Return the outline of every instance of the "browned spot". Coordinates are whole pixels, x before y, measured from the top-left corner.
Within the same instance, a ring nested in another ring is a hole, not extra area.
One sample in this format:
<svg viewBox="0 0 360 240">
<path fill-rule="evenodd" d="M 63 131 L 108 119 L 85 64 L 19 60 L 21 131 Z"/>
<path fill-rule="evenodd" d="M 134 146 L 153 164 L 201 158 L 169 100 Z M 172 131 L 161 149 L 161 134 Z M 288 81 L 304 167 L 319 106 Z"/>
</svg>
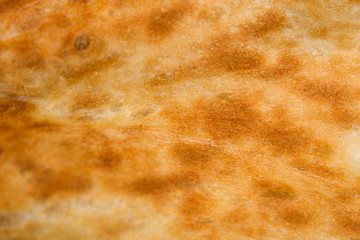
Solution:
<svg viewBox="0 0 360 240">
<path fill-rule="evenodd" d="M 240 97 L 231 99 L 211 102 L 203 104 L 198 107 L 200 111 L 196 115 L 199 119 L 200 123 L 204 120 L 204 126 L 207 131 L 215 138 L 220 139 L 235 138 L 240 137 L 243 135 L 248 135 L 252 130 L 257 128 L 259 123 L 260 115 L 253 107 L 249 102 L 252 99 L 245 97 Z"/>
<path fill-rule="evenodd" d="M 276 65 L 261 73 L 262 77 L 266 78 L 270 77 L 271 78 L 280 78 L 295 73 L 299 71 L 301 67 L 301 63 L 300 59 L 292 55 L 288 54 L 284 54 L 279 57 L 279 58 Z"/>
<path fill-rule="evenodd" d="M 296 86 L 293 86 L 300 92 L 306 96 L 316 100 L 324 101 L 328 101 L 333 104 L 338 104 L 347 102 L 354 96 L 351 92 L 347 87 L 334 82 L 327 82 L 319 81 L 309 82 L 311 81 L 298 80 Z"/>
<path fill-rule="evenodd" d="M 228 38 L 228 36 L 224 36 L 223 38 L 220 38 L 214 41 L 209 49 L 208 48 L 209 53 L 207 57 L 207 67 L 211 69 L 215 67 L 219 68 L 226 71 L 232 71 L 236 72 L 241 70 L 242 72 L 252 70 L 257 68 L 261 65 L 263 61 L 262 56 L 257 50 L 245 47 L 239 47 L 233 42 L 237 43 L 235 39 Z"/>
<path fill-rule="evenodd" d="M 74 47 L 77 51 L 81 51 L 85 50 L 90 46 L 91 40 L 89 36 L 85 34 L 83 34 L 78 36 L 77 36 L 74 41 Z"/>
<path fill-rule="evenodd" d="M 168 177 L 153 176 L 150 176 L 143 178 L 134 182 L 130 185 L 130 189 L 135 192 L 137 193 L 149 195 L 154 195 L 154 196 L 163 194 L 168 192 L 172 190 L 174 186 L 172 181 L 171 180 L 170 182 Z"/>
<path fill-rule="evenodd" d="M 153 196 L 159 196 L 163 195 L 180 188 L 187 188 L 192 187 L 199 182 L 199 178 L 197 174 L 190 172 L 181 175 L 157 176 L 147 176 L 133 182 L 129 185 L 129 189 L 133 192 Z"/>
<path fill-rule="evenodd" d="M 56 172 L 50 169 L 48 170 L 43 170 L 39 172 L 34 175 L 33 190 L 36 197 L 42 199 L 46 199 L 56 194 L 61 193 L 65 193 L 76 194 L 84 192 L 90 189 L 92 184 L 91 184 L 90 180 L 82 176 L 73 174 L 74 171 L 60 171 Z"/>
<path fill-rule="evenodd" d="M 36 1 L 34 0 L 5 0 L 0 2 L 0 13 L 3 13 L 8 11 L 12 11 L 17 9 L 27 4 Z"/>
<path fill-rule="evenodd" d="M 353 233 L 360 234 L 360 221 L 358 217 L 358 213 L 354 212 L 355 213 L 341 213 L 336 216 L 335 219 L 338 225 L 343 229 Z"/>
<path fill-rule="evenodd" d="M 273 32 L 281 29 L 285 26 L 286 22 L 286 17 L 281 13 L 275 10 L 269 10 L 259 17 L 257 19 L 255 23 L 251 23 L 245 26 L 243 30 L 244 37 L 248 37 L 259 38 L 271 32 Z"/>
<path fill-rule="evenodd" d="M 359 100 L 359 91 L 356 89 L 350 89 L 346 86 L 335 82 L 325 82 L 319 79 L 318 81 L 314 81 L 298 80 L 295 84 L 294 89 L 305 96 L 313 100 L 327 105 L 330 107 L 330 111 L 326 113 L 327 115 L 322 119 L 329 121 L 334 122 L 345 128 L 349 128 L 355 124 L 359 122 L 359 115 L 356 110 L 355 102 Z"/>
<path fill-rule="evenodd" d="M 209 228 L 213 222 L 212 219 L 208 218 L 207 214 L 209 210 L 214 204 L 211 199 L 204 194 L 205 193 L 193 191 L 190 195 L 186 196 L 182 205 L 180 209 L 182 216 L 184 216 L 183 223 L 187 228 L 194 229 L 200 229 Z"/>
<path fill-rule="evenodd" d="M 25 115 L 30 113 L 34 108 L 34 106 L 28 102 L 18 100 L 1 98 L 0 96 L 0 118 L 3 120 L 9 118 L 21 117 Z"/>
<path fill-rule="evenodd" d="M 295 193 L 293 189 L 289 185 L 285 184 L 274 183 L 269 181 L 259 181 L 257 184 L 260 188 L 262 192 L 262 197 L 283 200 L 293 200 L 295 197 Z"/>
<path fill-rule="evenodd" d="M 199 76 L 203 74 L 204 70 L 196 64 L 194 65 L 184 66 L 180 66 L 179 68 L 171 70 L 168 72 L 162 72 L 157 74 L 153 77 L 147 81 L 146 86 L 147 88 L 151 89 L 155 87 L 160 87 L 186 80 L 186 79 L 190 79 L 193 77 Z"/>
<path fill-rule="evenodd" d="M 30 38 L 23 38 L 17 39 L 10 41 L 10 46 L 12 51 L 16 54 L 14 62 L 16 67 L 25 68 L 30 68 L 39 69 L 44 67 L 46 63 L 44 60 L 44 57 L 39 46 L 36 44 L 34 40 L 29 37 Z"/>
<path fill-rule="evenodd" d="M 303 225 L 308 224 L 308 222 L 309 220 L 307 216 L 301 212 L 297 210 L 293 209 L 287 209 L 281 214 L 281 218 L 286 222 L 289 224 L 294 225 Z"/>
<path fill-rule="evenodd" d="M 150 36 L 154 38 L 164 37 L 173 31 L 174 27 L 179 20 L 185 15 L 187 8 L 184 2 L 172 8 L 163 11 L 161 10 L 156 10 L 151 14 L 148 25 L 148 31 Z"/>
<path fill-rule="evenodd" d="M 277 153 L 293 153 L 299 151 L 307 152 L 311 150 L 311 145 L 314 140 L 311 138 L 305 130 L 293 125 L 285 120 L 281 119 L 278 121 L 268 125 L 264 125 L 263 131 L 261 134 L 264 142 L 271 145 Z"/>
<path fill-rule="evenodd" d="M 30 172 L 37 169 L 37 166 L 35 162 L 30 160 L 26 160 L 20 159 L 14 163 L 16 164 L 16 165 L 19 169 L 20 173 L 25 173 Z"/>
<path fill-rule="evenodd" d="M 122 160 L 122 156 L 119 154 L 115 152 L 110 148 L 105 149 L 107 150 L 102 151 L 99 157 L 97 162 L 97 166 L 108 169 L 112 169 L 119 165 L 120 164 Z"/>
<path fill-rule="evenodd" d="M 75 97 L 73 101 L 73 107 L 72 107 L 74 110 L 79 109 L 91 109 L 99 107 L 106 103 L 109 99 L 109 95 L 101 91 L 95 91 L 97 90 L 93 91 L 89 91 L 81 93 L 76 96 Z"/>
<path fill-rule="evenodd" d="M 217 62 L 219 67 L 223 68 L 230 71 L 249 70 L 259 67 L 261 63 L 262 59 L 261 55 L 257 53 L 257 52 L 253 50 L 243 49 L 236 49 L 234 50 L 229 50 L 219 51 L 214 57 L 214 62 L 216 61 Z"/>
<path fill-rule="evenodd" d="M 77 4 L 86 4 L 90 1 L 88 0 L 69 0 L 70 3 Z"/>
<path fill-rule="evenodd" d="M 6 227 L 11 225 L 12 223 L 13 225 L 14 220 L 14 216 L 13 216 L 10 214 L 0 214 L 0 228 L 2 227 Z"/>
<path fill-rule="evenodd" d="M 202 166 L 202 167 L 206 166 L 209 162 L 215 155 L 217 151 L 214 149 L 208 146 L 201 145 L 195 144 L 177 144 L 173 146 L 173 150 L 172 151 L 176 158 L 180 160 L 183 165 L 188 166 Z"/>
<path fill-rule="evenodd" d="M 340 169 L 330 168 L 322 163 L 316 162 L 312 162 L 303 160 L 301 161 L 298 160 L 294 162 L 294 164 L 295 168 L 302 171 L 308 172 L 316 176 L 319 176 L 327 178 L 333 178 L 340 177 L 344 174 L 343 173 Z"/>
</svg>

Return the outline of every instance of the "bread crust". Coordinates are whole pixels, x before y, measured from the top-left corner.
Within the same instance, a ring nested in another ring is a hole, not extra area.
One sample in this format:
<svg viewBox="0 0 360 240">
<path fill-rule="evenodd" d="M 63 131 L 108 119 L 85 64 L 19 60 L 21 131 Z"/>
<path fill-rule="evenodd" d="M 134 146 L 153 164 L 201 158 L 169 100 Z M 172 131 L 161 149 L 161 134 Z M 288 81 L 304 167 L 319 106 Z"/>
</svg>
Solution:
<svg viewBox="0 0 360 240">
<path fill-rule="evenodd" d="M 299 0 L 251 1 L 205 0 L 201 1 L 93 0 L 44 1 L 32 0 L 1 0 L 0 8 L 0 239 L 46 240 L 51 239 L 97 239 L 112 240 L 127 239 L 360 239 L 359 130 L 360 71 L 359 67 L 360 6 L 358 1 L 303 1 Z"/>
</svg>

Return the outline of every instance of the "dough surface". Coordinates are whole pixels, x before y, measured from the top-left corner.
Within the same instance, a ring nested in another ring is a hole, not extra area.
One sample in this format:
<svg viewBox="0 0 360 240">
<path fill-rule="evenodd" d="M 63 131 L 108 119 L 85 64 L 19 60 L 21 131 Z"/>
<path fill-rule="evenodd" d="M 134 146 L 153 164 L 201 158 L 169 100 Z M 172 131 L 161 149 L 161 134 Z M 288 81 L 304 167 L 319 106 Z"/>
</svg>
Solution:
<svg viewBox="0 0 360 240">
<path fill-rule="evenodd" d="M 360 240 L 360 50 L 360 1 L 350 0 L 177 0 L 0 0 L 0 240 L 133 240 L 171 240 L 194 239 L 198 240 L 307 239 Z"/>
</svg>

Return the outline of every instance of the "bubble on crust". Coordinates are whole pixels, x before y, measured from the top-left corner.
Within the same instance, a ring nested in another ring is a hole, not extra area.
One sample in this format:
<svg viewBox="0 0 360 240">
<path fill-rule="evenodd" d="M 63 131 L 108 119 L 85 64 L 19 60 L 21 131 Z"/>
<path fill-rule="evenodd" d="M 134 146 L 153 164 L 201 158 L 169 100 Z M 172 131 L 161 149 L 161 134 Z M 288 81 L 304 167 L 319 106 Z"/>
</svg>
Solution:
<svg viewBox="0 0 360 240">
<path fill-rule="evenodd" d="M 73 44 L 75 49 L 78 51 L 82 51 L 85 50 L 90 47 L 91 41 L 90 36 L 86 34 L 82 34 L 78 36 L 75 39 Z"/>
</svg>

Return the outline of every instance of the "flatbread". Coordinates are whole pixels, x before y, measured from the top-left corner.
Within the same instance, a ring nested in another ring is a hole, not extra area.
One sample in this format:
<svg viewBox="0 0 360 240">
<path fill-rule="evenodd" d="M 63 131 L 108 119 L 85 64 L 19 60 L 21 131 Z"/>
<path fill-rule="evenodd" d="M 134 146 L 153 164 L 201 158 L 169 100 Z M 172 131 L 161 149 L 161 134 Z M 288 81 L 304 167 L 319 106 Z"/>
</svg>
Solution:
<svg viewBox="0 0 360 240">
<path fill-rule="evenodd" d="M 360 2 L 353 0 L 316 1 L 286 0 L 239 1 L 219 0 L 178 1 L 156 0 L 60 0 L 1 0 L 0 8 L 0 240 L 51 240 L 212 239 L 339 239 L 360 240 L 360 112 Z"/>
</svg>

